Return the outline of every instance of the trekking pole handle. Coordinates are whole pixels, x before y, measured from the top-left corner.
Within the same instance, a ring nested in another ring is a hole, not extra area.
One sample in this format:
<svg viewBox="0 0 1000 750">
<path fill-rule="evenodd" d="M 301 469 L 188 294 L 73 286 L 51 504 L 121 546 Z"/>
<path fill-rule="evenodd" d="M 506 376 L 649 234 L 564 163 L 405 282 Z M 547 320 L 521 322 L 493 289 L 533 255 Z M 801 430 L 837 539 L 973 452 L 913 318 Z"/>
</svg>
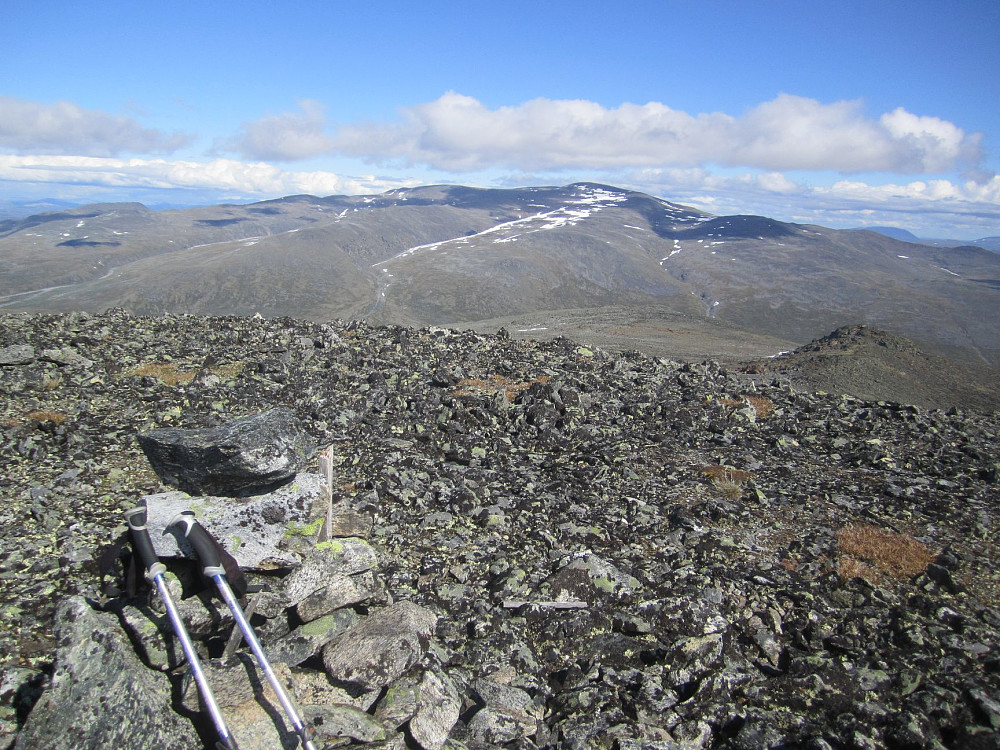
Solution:
<svg viewBox="0 0 1000 750">
<path fill-rule="evenodd" d="M 217 575 L 225 575 L 225 570 L 221 563 L 219 553 L 211 537 L 196 519 L 194 513 L 190 511 L 185 511 L 175 516 L 167 527 L 169 529 L 173 527 L 182 527 L 182 533 L 194 549 L 196 555 L 202 564 L 204 576 L 211 577 Z"/>
<path fill-rule="evenodd" d="M 159 562 L 149 535 L 146 523 L 147 519 L 147 510 L 145 506 L 138 506 L 124 513 L 125 520 L 130 530 L 133 542 L 133 549 L 138 556 L 146 572 L 146 578 L 151 581 L 158 575 L 162 575 L 166 570 L 165 566 Z"/>
</svg>

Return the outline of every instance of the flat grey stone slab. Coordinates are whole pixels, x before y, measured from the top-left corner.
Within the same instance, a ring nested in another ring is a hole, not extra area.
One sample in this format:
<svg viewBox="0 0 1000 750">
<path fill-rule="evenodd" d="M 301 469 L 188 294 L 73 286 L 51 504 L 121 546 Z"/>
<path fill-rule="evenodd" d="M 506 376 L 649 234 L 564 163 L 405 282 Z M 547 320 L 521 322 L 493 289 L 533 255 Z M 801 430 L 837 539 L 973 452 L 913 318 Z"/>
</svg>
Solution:
<svg viewBox="0 0 1000 750">
<path fill-rule="evenodd" d="M 324 479 L 320 474 L 301 473 L 291 482 L 270 493 L 249 498 L 195 497 L 179 491 L 174 491 L 145 496 L 143 500 L 147 507 L 147 523 L 155 551 L 159 557 L 196 557 L 186 540 L 177 540 L 174 535 L 162 533 L 175 517 L 183 511 L 193 511 L 199 522 L 242 567 L 257 568 L 294 567 L 301 563 L 300 542 L 318 540 L 326 514 L 324 499 Z"/>
<path fill-rule="evenodd" d="M 33 361 L 35 357 L 35 350 L 33 346 L 26 344 L 17 344 L 4 347 L 0 347 L 0 366 L 7 366 L 27 364 Z"/>
</svg>

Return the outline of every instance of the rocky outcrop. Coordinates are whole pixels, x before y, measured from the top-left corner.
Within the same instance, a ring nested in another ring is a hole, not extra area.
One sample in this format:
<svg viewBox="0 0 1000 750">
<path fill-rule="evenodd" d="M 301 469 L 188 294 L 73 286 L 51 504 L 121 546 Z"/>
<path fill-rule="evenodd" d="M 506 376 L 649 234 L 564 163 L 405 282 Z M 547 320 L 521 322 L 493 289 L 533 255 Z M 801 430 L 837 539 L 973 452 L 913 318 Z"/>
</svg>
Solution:
<svg viewBox="0 0 1000 750">
<path fill-rule="evenodd" d="M 169 710 L 171 701 L 169 680 L 163 675 L 144 668 L 114 615 L 96 612 L 79 596 L 61 603 L 56 615 L 56 635 L 59 644 L 51 684 L 34 707 L 14 746 L 16 750 L 46 747 L 58 750 L 113 747 L 126 748 L 155 747 L 176 750 L 186 750 L 201 744 L 190 721 Z"/>
<path fill-rule="evenodd" d="M 402 746 L 684 748 L 996 748 L 1000 681 L 998 414 L 935 409 L 794 390 L 784 379 L 747 378 L 711 362 L 685 363 L 628 353 L 613 355 L 563 339 L 541 343 L 456 331 L 231 318 L 135 318 L 115 310 L 100 316 L 5 317 L 0 346 L 33 346 L 31 361 L 0 367 L 5 473 L 0 638 L 9 682 L 52 669 L 51 603 L 81 592 L 99 601 L 99 550 L 122 536 L 121 511 L 165 491 L 135 442 L 135 434 L 157 427 L 200 428 L 287 405 L 316 444 L 333 446 L 328 474 L 332 507 L 325 526 L 344 538 L 313 538 L 280 568 L 245 566 L 262 641 L 295 684 L 295 697 L 332 744 Z M 208 657 L 220 658 L 231 627 L 183 559 L 171 563 L 175 586 Z M 176 679 L 183 673 L 153 603 L 140 599 L 115 624 L 131 638 L 150 665 Z M 405 624 L 395 648 L 381 642 L 379 617 Z M 128 579 L 111 564 L 119 593 L 102 592 L 105 607 L 122 600 Z M 78 351 L 60 364 L 40 351 Z M 235 512 L 251 498 L 222 498 Z M 300 477 L 321 472 L 315 460 Z"/>
<path fill-rule="evenodd" d="M 959 362 L 923 351 L 912 341 L 869 326 L 856 325 L 842 327 L 793 351 L 751 364 L 748 369 L 789 379 L 796 390 L 847 393 L 859 398 L 876 401 L 887 400 L 918 405 L 928 409 L 953 407 L 982 411 L 1000 410 L 1000 391 L 997 368 L 984 362 Z"/>
<path fill-rule="evenodd" d="M 377 553 L 364 538 L 333 536 L 343 509 L 333 510 L 327 474 L 320 482 L 297 480 L 282 490 L 250 501 L 167 493 L 143 498 L 150 527 L 158 532 L 185 503 L 217 531 L 242 519 L 245 536 L 261 530 L 252 515 L 268 515 L 267 524 L 286 528 L 284 534 L 263 533 L 248 546 L 226 536 L 228 551 L 241 557 L 240 576 L 256 576 L 255 594 L 245 604 L 246 617 L 256 619 L 277 678 L 287 685 L 321 746 L 349 741 L 404 747 L 408 742 L 428 750 L 441 749 L 458 719 L 462 699 L 439 659 L 444 647 L 428 654 L 438 618 L 431 610 L 409 601 L 389 602 L 376 573 Z M 149 592 L 140 598 L 107 600 L 102 611 L 77 595 L 56 612 L 56 673 L 18 738 L 16 747 L 141 747 L 188 748 L 215 741 L 200 688 L 188 682 L 180 704 L 175 699 L 189 670 L 160 597 Z M 217 706 L 242 750 L 298 747 L 299 741 L 291 719 L 250 653 L 237 651 L 241 637 L 231 613 L 198 584 L 195 570 L 201 567 L 182 535 L 171 545 L 159 544 L 158 555 L 169 566 L 163 577 L 185 628 L 199 651 Z M 400 694 L 407 695 L 405 716 L 400 716 Z M 211 441 L 203 434 L 198 441 L 210 452 Z M 98 711 L 91 706 L 94 695 L 100 695 Z M 208 470 L 204 478 L 218 486 Z"/>
</svg>

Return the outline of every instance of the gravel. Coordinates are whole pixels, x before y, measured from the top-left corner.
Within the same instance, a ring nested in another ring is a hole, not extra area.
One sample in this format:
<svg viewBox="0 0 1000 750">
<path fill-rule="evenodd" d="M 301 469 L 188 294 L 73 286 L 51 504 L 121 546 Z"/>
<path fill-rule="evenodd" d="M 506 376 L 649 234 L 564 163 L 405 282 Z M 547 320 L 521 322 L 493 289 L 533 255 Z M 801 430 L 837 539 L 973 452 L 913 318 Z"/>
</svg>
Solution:
<svg viewBox="0 0 1000 750">
<path fill-rule="evenodd" d="M 137 445 L 136 434 L 160 427 L 207 428 L 278 407 L 288 407 L 318 446 L 333 446 L 335 502 L 372 521 L 367 541 L 378 556 L 376 573 L 389 601 L 416 604 L 436 614 L 434 669 L 422 677 L 459 716 L 447 741 L 457 747 L 846 747 L 996 747 L 1000 715 L 1000 568 L 998 564 L 998 413 L 948 410 L 794 390 L 786 379 L 747 376 L 713 362 L 685 363 L 628 352 L 614 354 L 562 338 L 546 342 L 434 328 L 375 327 L 357 322 L 179 316 L 140 318 L 112 309 L 104 314 L 12 315 L 0 317 L 0 381 L 4 470 L 0 476 L 0 669 L 13 697 L 0 726 L 12 738 L 53 665 L 53 609 L 73 593 L 104 602 L 116 595 L 100 572 L 102 552 L 125 537 L 121 513 L 147 494 L 165 491 Z M 874 545 L 848 546 L 848 538 L 876 540 Z M 891 555 L 916 563 L 901 572 Z"/>
</svg>

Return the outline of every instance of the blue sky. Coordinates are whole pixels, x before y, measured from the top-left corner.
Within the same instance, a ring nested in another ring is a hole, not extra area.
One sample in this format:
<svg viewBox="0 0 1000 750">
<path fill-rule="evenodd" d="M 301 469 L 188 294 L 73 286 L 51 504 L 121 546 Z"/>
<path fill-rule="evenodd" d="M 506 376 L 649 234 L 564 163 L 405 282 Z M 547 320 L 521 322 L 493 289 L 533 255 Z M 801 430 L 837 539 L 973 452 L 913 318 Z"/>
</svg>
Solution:
<svg viewBox="0 0 1000 750">
<path fill-rule="evenodd" d="M 924 0 L 628 2 L 316 2 L 84 3 L 39 1 L 6 7 L 0 61 L 0 199 L 130 200 L 175 205 L 255 200 L 297 193 L 364 193 L 427 183 L 509 186 L 598 181 L 641 190 L 716 213 L 754 213 L 839 227 L 885 224 L 905 227 L 922 236 L 972 238 L 1000 233 L 1000 1 L 959 0 L 946 4 Z"/>
</svg>

